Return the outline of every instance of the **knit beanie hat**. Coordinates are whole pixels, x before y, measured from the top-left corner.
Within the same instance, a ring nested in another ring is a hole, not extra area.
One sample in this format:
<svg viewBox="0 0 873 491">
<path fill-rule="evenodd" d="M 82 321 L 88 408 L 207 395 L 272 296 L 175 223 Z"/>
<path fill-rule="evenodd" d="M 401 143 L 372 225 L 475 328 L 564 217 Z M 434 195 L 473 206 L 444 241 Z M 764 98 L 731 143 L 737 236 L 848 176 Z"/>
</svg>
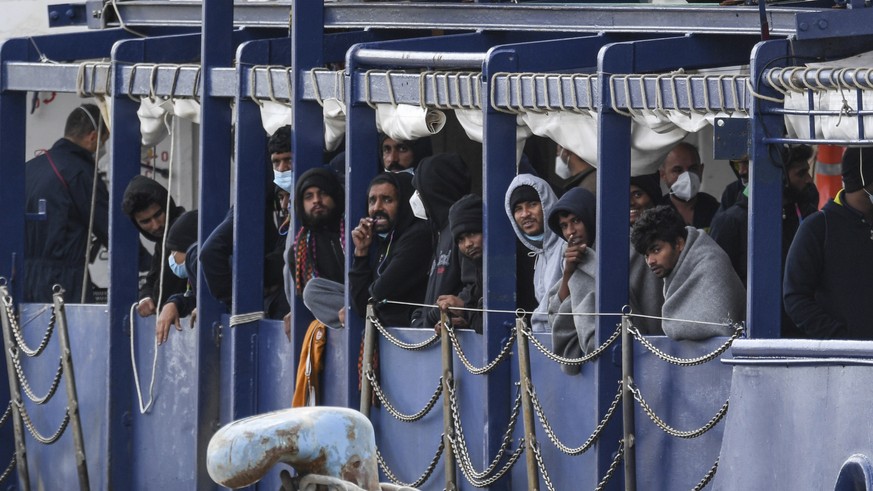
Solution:
<svg viewBox="0 0 873 491">
<path fill-rule="evenodd" d="M 295 204 L 297 213 L 302 216 L 303 210 L 303 201 L 304 191 L 311 187 L 317 187 L 327 194 L 332 197 L 339 210 L 343 209 L 345 193 L 343 187 L 338 178 L 333 171 L 320 167 L 310 169 L 302 174 L 298 180 L 295 190 Z"/>
<path fill-rule="evenodd" d="M 469 194 L 464 196 L 451 206 L 449 213 L 450 228 L 454 241 L 457 242 L 462 234 L 467 233 L 480 233 L 483 231 L 482 216 L 483 203 L 481 198 L 474 194 Z"/>
<path fill-rule="evenodd" d="M 873 184 L 873 147 L 851 147 L 846 149 L 842 159 L 842 174 L 845 191 L 850 192 L 859 191 L 867 185 Z"/>
<path fill-rule="evenodd" d="M 198 210 L 192 210 L 184 213 L 175 221 L 168 231 L 166 241 L 166 250 L 170 251 L 185 252 L 193 244 L 198 241 Z"/>
<path fill-rule="evenodd" d="M 539 194 L 534 187 L 525 184 L 517 187 L 512 192 L 510 196 L 510 209 L 514 210 L 517 205 L 522 202 L 529 202 L 533 201 L 537 202 L 541 202 L 542 200 Z"/>
<path fill-rule="evenodd" d="M 656 173 L 630 177 L 630 184 L 638 187 L 649 196 L 653 203 L 656 204 L 660 202 L 663 196 L 660 185 L 660 179 L 657 172 Z"/>
</svg>

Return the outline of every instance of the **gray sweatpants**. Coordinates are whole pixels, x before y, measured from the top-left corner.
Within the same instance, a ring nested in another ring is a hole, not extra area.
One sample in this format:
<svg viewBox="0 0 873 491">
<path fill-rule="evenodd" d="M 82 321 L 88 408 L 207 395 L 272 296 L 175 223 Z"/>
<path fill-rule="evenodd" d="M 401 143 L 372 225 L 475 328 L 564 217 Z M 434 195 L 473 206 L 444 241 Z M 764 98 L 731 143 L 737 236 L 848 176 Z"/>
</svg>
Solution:
<svg viewBox="0 0 873 491">
<path fill-rule="evenodd" d="M 303 291 L 303 304 L 311 311 L 315 318 L 330 328 L 338 329 L 343 327 L 340 322 L 338 315 L 339 310 L 344 306 L 345 289 L 343 284 L 339 283 L 323 278 L 312 278 L 307 283 Z"/>
</svg>

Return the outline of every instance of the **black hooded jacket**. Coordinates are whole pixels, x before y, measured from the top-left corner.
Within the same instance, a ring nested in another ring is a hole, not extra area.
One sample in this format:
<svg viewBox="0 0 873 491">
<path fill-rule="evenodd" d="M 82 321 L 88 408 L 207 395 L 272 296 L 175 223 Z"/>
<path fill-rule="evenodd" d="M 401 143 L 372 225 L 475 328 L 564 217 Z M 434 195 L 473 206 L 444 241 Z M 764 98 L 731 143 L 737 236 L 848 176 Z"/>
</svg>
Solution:
<svg viewBox="0 0 873 491">
<path fill-rule="evenodd" d="M 167 257 L 163 251 L 163 236 L 156 236 L 143 230 L 135 220 L 133 211 L 125 210 L 126 214 L 137 229 L 145 238 L 155 243 L 148 275 L 145 282 L 140 288 L 139 299 L 152 298 L 158 307 L 162 306 L 171 295 L 185 292 L 187 287 L 187 281 L 176 276 L 166 267 Z M 158 204 L 163 210 L 167 205 L 168 191 L 161 184 L 150 178 L 140 175 L 132 179 L 124 192 L 123 203 L 131 201 L 133 195 L 139 195 L 145 197 L 149 204 Z M 164 229 L 168 231 L 177 218 L 186 211 L 183 207 L 177 206 L 172 198 L 170 198 L 170 206 Z M 161 276 L 163 280 L 163 290 L 161 290 Z M 160 291 L 161 298 L 157 299 Z"/>
<path fill-rule="evenodd" d="M 392 231 L 384 238 L 376 236 L 366 257 L 354 257 L 349 277 L 353 311 L 365 317 L 367 303 L 370 298 L 377 300 L 392 300 L 421 303 L 426 293 L 428 266 L 422 258 L 432 254 L 431 232 L 426 222 L 415 218 L 409 204 L 409 198 L 413 195 L 412 176 L 406 173 L 385 173 L 376 176 L 393 184 L 398 191 L 399 207 L 396 223 Z M 376 315 L 386 326 L 408 326 L 414 307 L 392 304 L 376 304 Z"/>
<path fill-rule="evenodd" d="M 471 183 L 469 172 L 465 163 L 458 154 L 445 153 L 426 158 L 419 165 L 413 179 L 413 185 L 420 195 L 426 211 L 431 229 L 434 251 L 424 303 L 433 305 L 440 295 L 448 294 L 455 295 L 462 287 L 459 254 L 449 226 L 449 211 L 452 205 L 463 196 L 470 192 Z M 429 321 L 440 318 L 438 309 L 431 307 L 417 309 L 413 314 L 411 327 L 432 328 L 435 323 Z"/>
<path fill-rule="evenodd" d="M 95 165 L 92 153 L 63 137 L 55 143 L 49 151 L 25 163 L 25 182 L 26 210 L 29 214 L 39 212 L 39 200 L 46 200 L 45 220 L 26 221 L 25 232 L 25 302 L 52 302 L 52 286 L 59 283 L 66 291 L 65 298 L 70 302 L 79 302 L 81 297 L 88 233 Z M 108 191 L 104 181 L 97 179 L 93 233 L 99 245 L 108 245 Z M 86 301 L 93 301 L 93 294 L 90 289 L 86 293 Z"/>
</svg>

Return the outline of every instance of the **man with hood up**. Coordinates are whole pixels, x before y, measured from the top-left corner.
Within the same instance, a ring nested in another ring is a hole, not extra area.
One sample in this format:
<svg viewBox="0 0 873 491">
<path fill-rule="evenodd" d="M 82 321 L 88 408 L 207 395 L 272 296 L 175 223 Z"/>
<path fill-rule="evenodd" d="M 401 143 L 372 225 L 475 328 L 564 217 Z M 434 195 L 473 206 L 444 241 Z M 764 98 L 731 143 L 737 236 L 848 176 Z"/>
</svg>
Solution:
<svg viewBox="0 0 873 491">
<path fill-rule="evenodd" d="M 343 327 L 337 315 L 343 304 L 346 258 L 344 247 L 345 225 L 343 214 L 346 204 L 345 191 L 334 173 L 325 168 L 320 167 L 303 172 L 296 184 L 294 196 L 294 209 L 302 224 L 296 235 L 286 258 L 288 265 L 288 300 L 290 304 L 293 295 L 302 295 L 304 304 L 321 323 L 332 328 Z"/>
<path fill-rule="evenodd" d="M 519 174 L 514 178 L 506 192 L 505 205 L 507 215 L 519 240 L 535 256 L 534 277 L 534 289 L 538 304 L 532 316 L 532 327 L 535 332 L 546 332 L 550 330 L 548 323 L 548 290 L 562 277 L 561 268 L 563 259 L 560 244 L 561 238 L 545 225 L 545 220 L 557 200 L 556 196 L 547 182 L 537 177 L 527 174 Z"/>
<path fill-rule="evenodd" d="M 586 189 L 577 187 L 570 190 L 560 198 L 550 212 L 548 219 L 548 226 L 556 236 L 563 238 L 563 274 L 550 290 L 548 311 L 552 332 L 553 352 L 564 357 L 576 358 L 594 350 L 595 317 L 585 315 L 569 315 L 575 313 L 592 313 L 596 311 L 595 299 L 597 259 L 593 247 L 596 236 L 596 197 Z M 578 367 L 561 367 L 569 373 L 578 373 Z"/>
<path fill-rule="evenodd" d="M 431 233 L 428 223 L 414 216 L 409 201 L 413 194 L 412 176 L 406 173 L 394 173 L 384 172 L 371 179 L 368 190 L 368 216 L 361 219 L 358 226 L 351 233 L 354 246 L 354 257 L 349 277 L 352 301 L 351 308 L 363 318 L 366 314 L 366 307 L 369 300 L 394 300 L 421 304 L 425 296 L 427 285 L 428 263 L 422 259 L 432 255 Z M 409 326 L 414 307 L 395 304 L 377 304 L 375 308 L 376 314 L 383 324 L 393 326 Z"/>
<path fill-rule="evenodd" d="M 108 244 L 108 190 L 103 180 L 95 177 L 97 173 L 95 155 L 103 146 L 109 135 L 98 108 L 90 103 L 75 108 L 67 117 L 63 137 L 55 142 L 53 146 L 25 164 L 25 192 L 27 213 L 39 212 L 41 199 L 45 201 L 45 219 L 25 222 L 25 275 L 24 302 L 52 302 L 52 286 L 59 283 L 66 291 L 65 298 L 70 302 L 81 302 L 83 281 L 86 272 L 86 253 L 92 234 L 97 240 L 97 247 Z M 93 301 L 93 288 L 89 285 L 85 286 L 85 302 Z M 93 226 L 91 224 L 93 194 Z"/>
<path fill-rule="evenodd" d="M 166 246 L 169 268 L 176 277 L 187 281 L 186 292 L 173 294 L 161 309 L 156 322 L 155 330 L 158 345 L 162 345 L 168 338 L 170 331 L 170 326 L 175 326 L 177 330 L 181 330 L 181 319 L 196 313 L 196 282 L 197 272 L 198 222 L 199 213 L 196 209 L 184 213 L 174 222 L 167 233 Z M 194 316 L 189 324 L 194 327 Z"/>
<path fill-rule="evenodd" d="M 455 327 L 469 327 L 478 333 L 482 333 L 483 323 L 482 313 L 478 311 L 463 311 L 453 310 L 453 307 L 460 307 L 478 309 L 483 309 L 483 294 L 482 259 L 484 251 L 483 230 L 482 220 L 483 216 L 483 203 L 481 197 L 469 193 L 456 202 L 449 210 L 450 227 L 453 237 L 460 253 L 462 290 L 456 294 L 441 295 L 436 302 L 442 312 L 446 312 Z"/>
<path fill-rule="evenodd" d="M 123 195 L 122 209 L 145 238 L 155 243 L 150 269 L 145 282 L 140 289 L 137 310 L 138 314 L 143 317 L 150 316 L 156 313 L 159 306 L 162 306 L 171 295 L 185 292 L 187 282 L 173 274 L 168 266 L 164 248 L 165 233 L 185 210 L 173 201 L 166 188 L 153 179 L 140 175 L 133 178 L 129 183 Z"/>
<path fill-rule="evenodd" d="M 451 232 L 449 220 L 449 210 L 454 203 L 470 192 L 471 181 L 467 165 L 458 154 L 444 153 L 425 158 L 420 164 L 413 178 L 413 185 L 416 190 L 410 201 L 414 215 L 427 220 L 430 225 L 433 239 L 433 256 L 424 304 L 435 304 L 440 295 L 457 293 L 461 288 L 461 269 L 458 250 Z M 431 307 L 417 309 L 412 316 L 412 327 L 431 328 L 439 321 L 439 309 Z"/>
</svg>

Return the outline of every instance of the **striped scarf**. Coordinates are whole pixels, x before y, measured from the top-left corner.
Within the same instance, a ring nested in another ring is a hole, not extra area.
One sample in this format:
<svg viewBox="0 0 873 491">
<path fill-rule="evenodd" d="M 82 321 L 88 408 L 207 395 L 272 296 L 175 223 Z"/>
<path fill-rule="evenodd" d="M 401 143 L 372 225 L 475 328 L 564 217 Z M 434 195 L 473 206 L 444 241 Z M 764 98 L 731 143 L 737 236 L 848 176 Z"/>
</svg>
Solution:
<svg viewBox="0 0 873 491">
<path fill-rule="evenodd" d="M 319 277 L 319 273 L 316 266 L 317 262 L 317 256 L 316 245 L 312 233 L 308 227 L 303 226 L 299 230 L 295 238 L 294 246 L 295 268 L 294 275 L 296 286 L 296 294 L 301 295 L 305 285 L 310 279 Z M 339 234 L 341 247 L 345 254 L 345 226 L 344 219 L 340 218 Z"/>
</svg>

